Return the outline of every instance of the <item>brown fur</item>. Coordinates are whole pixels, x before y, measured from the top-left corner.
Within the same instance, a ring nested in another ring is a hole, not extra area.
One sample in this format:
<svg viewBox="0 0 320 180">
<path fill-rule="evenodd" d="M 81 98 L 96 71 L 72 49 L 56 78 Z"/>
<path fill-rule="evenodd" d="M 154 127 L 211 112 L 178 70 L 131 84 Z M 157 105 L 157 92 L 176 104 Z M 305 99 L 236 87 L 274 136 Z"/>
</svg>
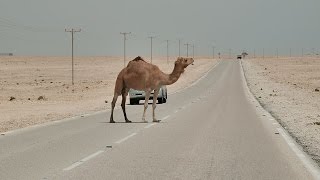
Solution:
<svg viewBox="0 0 320 180">
<path fill-rule="evenodd" d="M 112 123 L 114 122 L 113 117 L 113 113 L 115 104 L 119 95 L 122 95 L 122 104 L 121 104 L 126 122 L 130 122 L 126 116 L 125 105 L 126 97 L 130 88 L 138 90 L 142 90 L 146 92 L 145 107 L 143 117 L 143 121 L 145 121 L 145 112 L 147 107 L 150 94 L 154 89 L 153 108 L 153 121 L 157 121 L 155 118 L 154 110 L 156 106 L 156 102 L 158 94 L 160 87 L 164 85 L 168 85 L 172 84 L 178 80 L 181 74 L 187 66 L 193 63 L 195 61 L 191 58 L 183 58 L 181 57 L 177 58 L 172 74 L 166 74 L 161 71 L 157 66 L 146 62 L 139 56 L 133 60 L 128 63 L 127 67 L 121 70 L 117 78 L 115 86 L 114 95 L 112 103 L 112 107 L 110 121 Z"/>
</svg>

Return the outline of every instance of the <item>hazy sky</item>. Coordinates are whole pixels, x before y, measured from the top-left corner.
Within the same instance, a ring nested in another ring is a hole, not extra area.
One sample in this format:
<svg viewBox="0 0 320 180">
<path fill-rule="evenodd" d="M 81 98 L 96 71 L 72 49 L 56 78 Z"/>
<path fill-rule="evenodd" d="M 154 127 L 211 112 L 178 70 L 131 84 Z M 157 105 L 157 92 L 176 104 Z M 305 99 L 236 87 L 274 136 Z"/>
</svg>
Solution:
<svg viewBox="0 0 320 180">
<path fill-rule="evenodd" d="M 12 52 L 19 55 L 70 55 L 71 37 L 70 33 L 63 32 L 65 28 L 81 28 L 81 32 L 75 34 L 75 54 L 80 55 L 123 55 L 123 37 L 119 32 L 132 32 L 127 41 L 127 55 L 132 56 L 140 55 L 150 57 L 150 41 L 147 37 L 151 35 L 156 36 L 153 46 L 155 55 L 166 55 L 166 39 L 170 40 L 169 49 L 171 55 L 178 55 L 178 38 L 182 38 L 182 43 L 195 43 L 196 54 L 209 55 L 212 51 L 211 45 L 216 46 L 216 52 L 228 52 L 230 48 L 234 54 L 244 50 L 251 52 L 255 49 L 257 54 L 262 53 L 263 47 L 266 54 L 275 54 L 278 47 L 280 54 L 290 53 L 288 48 L 292 48 L 292 54 L 300 54 L 303 47 L 307 53 L 313 50 L 319 53 L 320 45 L 320 0 L 156 0 L 57 0 L 0 0 L 0 52 Z M 181 54 L 186 54 L 186 46 L 181 45 Z"/>
</svg>

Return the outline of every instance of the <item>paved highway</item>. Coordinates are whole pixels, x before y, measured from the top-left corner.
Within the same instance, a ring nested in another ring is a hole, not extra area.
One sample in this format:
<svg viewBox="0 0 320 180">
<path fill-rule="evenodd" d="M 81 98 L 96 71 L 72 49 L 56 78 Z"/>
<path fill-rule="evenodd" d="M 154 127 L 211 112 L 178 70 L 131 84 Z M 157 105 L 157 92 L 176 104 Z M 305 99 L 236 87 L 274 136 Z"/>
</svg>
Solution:
<svg viewBox="0 0 320 180">
<path fill-rule="evenodd" d="M 223 60 L 205 76 L 188 88 L 169 96 L 168 103 L 157 106 L 157 117 L 163 120 L 159 123 L 152 123 L 151 105 L 148 109 L 147 120 L 151 123 L 140 123 L 144 105 L 127 106 L 128 118 L 135 123 L 120 123 L 112 124 L 108 123 L 110 112 L 106 111 L 84 116 L 15 131 L 0 136 L 0 179 L 124 179 L 255 179 L 291 179 L 320 179 L 319 170 L 299 148 L 290 139 L 276 121 L 261 109 L 250 95 L 243 77 L 240 61 L 230 60 Z M 114 117 L 116 122 L 124 122 L 122 111 L 118 107 Z"/>
</svg>

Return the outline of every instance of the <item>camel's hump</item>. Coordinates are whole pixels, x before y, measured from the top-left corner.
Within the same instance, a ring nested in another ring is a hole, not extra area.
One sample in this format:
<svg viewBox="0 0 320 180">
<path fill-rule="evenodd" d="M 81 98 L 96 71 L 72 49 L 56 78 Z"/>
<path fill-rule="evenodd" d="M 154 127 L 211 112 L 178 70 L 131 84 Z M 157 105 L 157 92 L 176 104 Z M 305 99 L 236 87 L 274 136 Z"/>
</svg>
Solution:
<svg viewBox="0 0 320 180">
<path fill-rule="evenodd" d="M 143 59 L 139 56 L 136 57 L 136 58 L 131 61 L 141 61 L 139 60 L 144 61 L 144 59 Z"/>
</svg>

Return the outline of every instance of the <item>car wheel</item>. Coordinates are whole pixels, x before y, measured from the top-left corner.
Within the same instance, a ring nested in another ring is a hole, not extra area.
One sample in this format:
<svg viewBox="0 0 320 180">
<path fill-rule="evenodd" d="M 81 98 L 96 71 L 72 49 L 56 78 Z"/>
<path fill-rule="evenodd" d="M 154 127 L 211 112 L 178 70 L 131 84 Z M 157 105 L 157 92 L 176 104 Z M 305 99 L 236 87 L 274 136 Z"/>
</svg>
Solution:
<svg viewBox="0 0 320 180">
<path fill-rule="evenodd" d="M 130 105 L 132 105 L 139 104 L 139 100 L 130 99 Z"/>
<path fill-rule="evenodd" d="M 163 98 L 159 98 L 158 101 L 159 104 L 162 104 L 163 102 Z"/>
</svg>

